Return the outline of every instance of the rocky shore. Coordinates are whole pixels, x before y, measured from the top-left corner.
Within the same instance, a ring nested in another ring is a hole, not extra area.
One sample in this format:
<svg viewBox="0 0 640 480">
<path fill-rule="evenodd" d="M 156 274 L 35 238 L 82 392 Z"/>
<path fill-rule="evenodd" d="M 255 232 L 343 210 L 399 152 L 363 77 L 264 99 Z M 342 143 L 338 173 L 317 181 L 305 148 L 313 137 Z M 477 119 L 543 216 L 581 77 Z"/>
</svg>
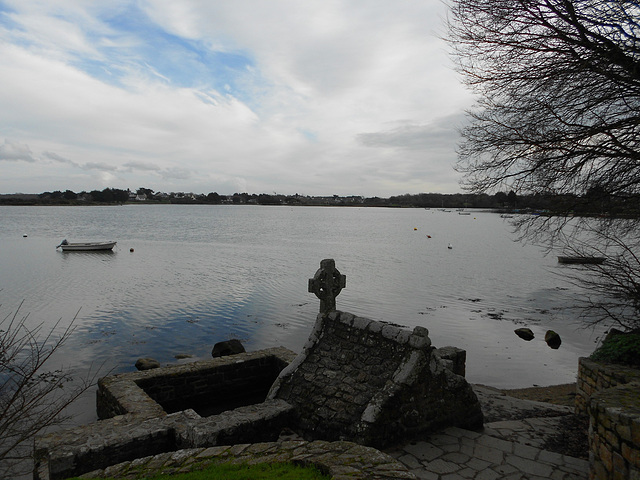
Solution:
<svg viewBox="0 0 640 480">
<path fill-rule="evenodd" d="M 527 388 L 502 390 L 504 394 L 517 398 L 561 405 L 573 406 L 575 401 L 576 387 L 575 383 L 557 385 L 542 387 L 531 387 Z"/>
</svg>

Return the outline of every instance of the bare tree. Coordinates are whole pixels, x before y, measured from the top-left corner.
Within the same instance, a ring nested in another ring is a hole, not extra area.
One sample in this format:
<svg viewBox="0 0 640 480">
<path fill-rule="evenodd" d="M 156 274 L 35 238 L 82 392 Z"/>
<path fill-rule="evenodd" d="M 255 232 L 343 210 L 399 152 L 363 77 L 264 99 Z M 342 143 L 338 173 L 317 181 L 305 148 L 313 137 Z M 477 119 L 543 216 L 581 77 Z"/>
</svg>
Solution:
<svg viewBox="0 0 640 480">
<path fill-rule="evenodd" d="M 10 313 L 0 320 L 0 478 L 10 478 L 27 473 L 32 467 L 33 446 L 32 441 L 35 435 L 63 422 L 68 418 L 63 411 L 95 382 L 96 372 L 79 379 L 74 377 L 70 370 L 61 369 L 50 370 L 47 364 L 72 334 L 72 324 L 63 330 L 58 336 L 54 336 L 60 324 L 59 320 L 50 330 L 45 330 L 42 324 L 32 327 L 27 326 L 27 316 L 19 316 L 20 306 L 14 313 Z"/>
<path fill-rule="evenodd" d="M 463 129 L 457 169 L 465 174 L 463 186 L 476 193 L 512 189 L 519 194 L 551 195 L 556 199 L 554 216 L 522 217 L 515 223 L 523 239 L 545 244 L 550 250 L 563 249 L 582 255 L 603 254 L 608 260 L 604 265 L 588 267 L 587 274 L 577 273 L 572 277 L 594 294 L 588 308 L 590 312 L 598 311 L 600 320 L 609 319 L 631 328 L 640 326 L 640 279 L 638 221 L 640 198 L 640 7 L 637 2 L 614 0 L 452 0 L 448 39 L 456 65 L 465 82 L 477 96 L 477 104 L 468 112 L 470 123 Z M 599 218 L 573 218 L 565 215 L 587 201 Z M 612 204 L 617 206 L 616 215 L 627 219 L 614 218 Z"/>
</svg>

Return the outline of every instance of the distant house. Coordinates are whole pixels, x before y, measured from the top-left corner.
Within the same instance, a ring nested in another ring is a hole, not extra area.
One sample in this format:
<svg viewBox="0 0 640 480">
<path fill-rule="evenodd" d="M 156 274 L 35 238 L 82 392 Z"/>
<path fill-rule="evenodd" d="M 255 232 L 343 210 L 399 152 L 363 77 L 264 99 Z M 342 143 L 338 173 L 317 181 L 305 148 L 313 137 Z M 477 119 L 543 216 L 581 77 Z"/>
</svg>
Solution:
<svg viewBox="0 0 640 480">
<path fill-rule="evenodd" d="M 145 194 L 137 194 L 135 198 L 136 201 L 146 201 L 147 199 L 147 195 Z"/>
</svg>

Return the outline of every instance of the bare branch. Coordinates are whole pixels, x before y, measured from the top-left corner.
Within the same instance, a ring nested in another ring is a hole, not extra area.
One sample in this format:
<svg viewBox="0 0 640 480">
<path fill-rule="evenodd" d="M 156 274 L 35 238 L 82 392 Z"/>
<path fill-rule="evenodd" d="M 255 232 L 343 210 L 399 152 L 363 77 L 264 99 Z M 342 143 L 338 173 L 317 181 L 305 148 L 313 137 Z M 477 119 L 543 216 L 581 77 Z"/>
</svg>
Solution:
<svg viewBox="0 0 640 480">
<path fill-rule="evenodd" d="M 554 211 L 546 216 L 523 216 L 514 223 L 521 240 L 544 245 L 548 252 L 563 251 L 583 256 L 605 256 L 606 263 L 566 271 L 570 279 L 590 292 L 583 311 L 598 321 L 612 322 L 630 328 L 640 328 L 640 249 L 638 208 L 640 195 L 640 6 L 637 2 L 614 0 L 452 0 L 447 39 L 458 69 L 469 88 L 478 95 L 477 104 L 468 112 L 470 123 L 462 132 L 457 170 L 465 174 L 464 188 L 477 193 L 511 189 L 520 194 L 549 195 L 554 197 Z M 573 217 L 572 212 L 597 201 L 602 219 Z M 614 218 L 621 210 L 630 219 Z"/>
<path fill-rule="evenodd" d="M 26 322 L 28 315 L 20 316 L 21 303 L 14 313 L 6 315 L 0 322 L 0 477 L 5 478 L 22 473 L 31 468 L 32 450 L 32 440 L 35 435 L 53 426 L 61 424 L 66 418 L 64 412 L 67 407 L 94 384 L 100 369 L 91 368 L 83 378 L 75 378 L 70 370 L 65 369 L 51 370 L 46 367 L 52 357 L 72 335 L 77 314 L 69 325 L 58 334 L 60 319 L 49 329 L 45 331 L 42 323 L 30 328 Z"/>
</svg>

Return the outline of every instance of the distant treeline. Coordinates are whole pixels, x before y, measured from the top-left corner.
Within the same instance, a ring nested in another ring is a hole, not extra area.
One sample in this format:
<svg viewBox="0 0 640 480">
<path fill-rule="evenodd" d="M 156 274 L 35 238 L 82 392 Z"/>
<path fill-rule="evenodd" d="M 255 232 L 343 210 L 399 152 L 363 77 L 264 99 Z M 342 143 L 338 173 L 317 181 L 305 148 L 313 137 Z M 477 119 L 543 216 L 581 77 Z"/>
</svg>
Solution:
<svg viewBox="0 0 640 480">
<path fill-rule="evenodd" d="M 44 192 L 40 194 L 20 194 L 0 195 L 0 205 L 78 205 L 140 203 L 161 204 L 219 204 L 242 205 L 246 204 L 267 205 L 312 206 L 354 206 L 457 209 L 464 208 L 478 208 L 511 211 L 573 212 L 578 214 L 638 216 L 640 203 L 637 197 L 613 197 L 596 188 L 583 195 L 517 195 L 514 191 L 492 194 L 448 194 L 432 193 L 406 194 L 387 198 L 354 196 L 311 196 L 299 195 L 234 193 L 233 195 L 221 195 L 216 192 L 205 194 L 156 192 L 147 188 L 140 188 L 135 191 L 110 188 L 85 192 L 77 193 L 69 190 L 63 191 Z"/>
</svg>

